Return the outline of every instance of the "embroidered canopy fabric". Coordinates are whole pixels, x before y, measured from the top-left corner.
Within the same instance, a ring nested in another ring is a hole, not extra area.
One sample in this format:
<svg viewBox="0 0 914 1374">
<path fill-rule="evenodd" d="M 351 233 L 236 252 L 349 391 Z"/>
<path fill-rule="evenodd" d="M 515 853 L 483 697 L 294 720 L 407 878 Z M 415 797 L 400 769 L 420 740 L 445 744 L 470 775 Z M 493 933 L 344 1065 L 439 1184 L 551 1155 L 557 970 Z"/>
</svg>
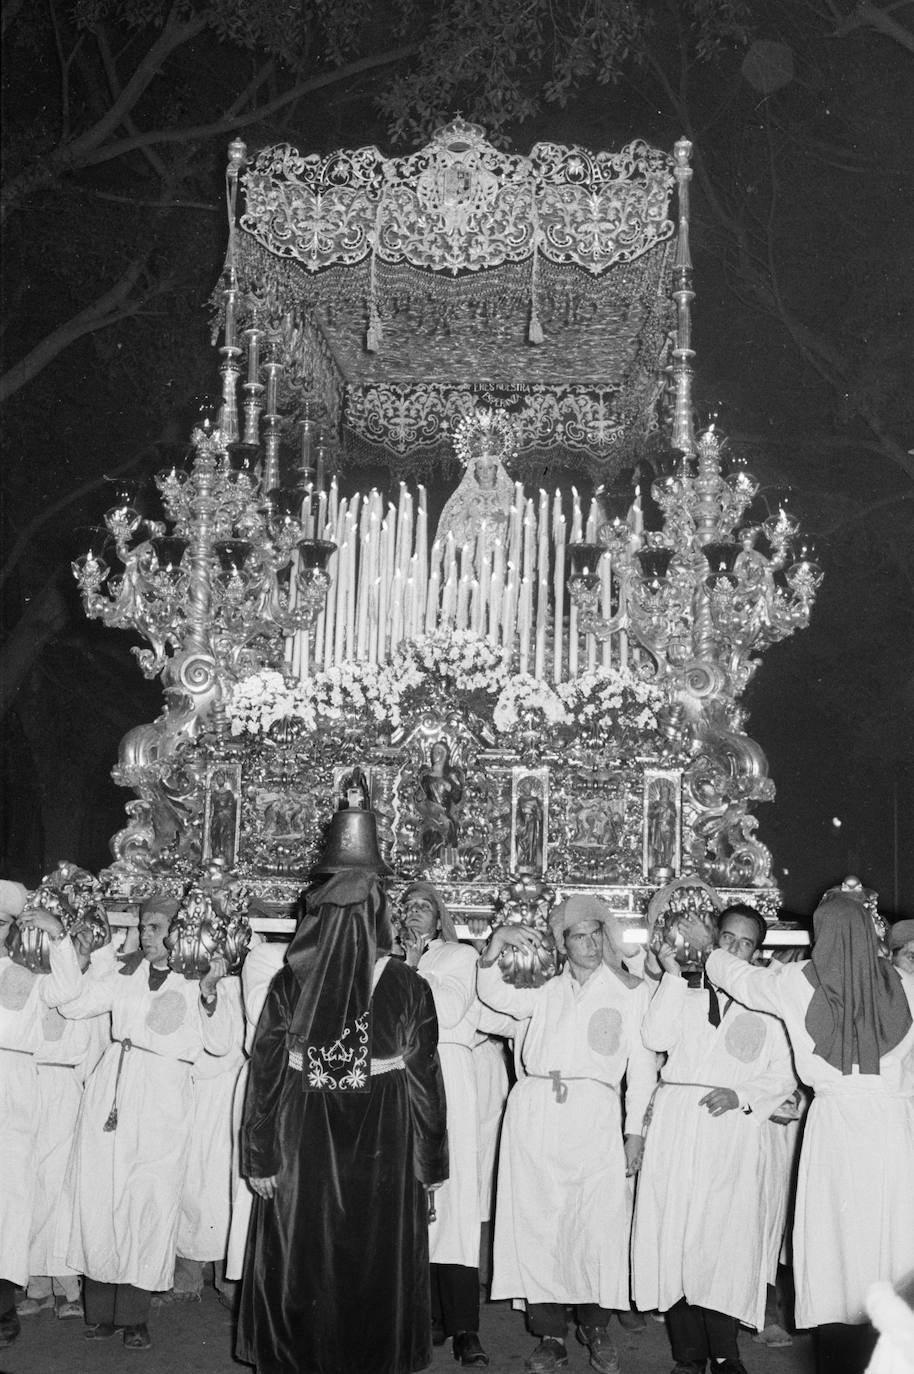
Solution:
<svg viewBox="0 0 914 1374">
<path fill-rule="evenodd" d="M 605 457 L 621 437 L 654 429 L 673 319 L 670 299 L 672 158 L 638 141 L 613 154 L 539 142 L 527 156 L 508 154 L 487 143 L 482 128 L 457 120 L 438 132 L 426 147 L 407 157 L 386 159 L 375 147 L 304 157 L 285 144 L 263 150 L 250 164 L 243 178 L 246 201 L 234 254 L 244 309 L 280 329 L 286 339 L 284 385 L 292 405 L 315 400 L 355 455 L 431 456 L 446 448 L 455 425 L 482 399 L 511 403 L 518 421 L 522 456 L 563 450 Z"/>
</svg>

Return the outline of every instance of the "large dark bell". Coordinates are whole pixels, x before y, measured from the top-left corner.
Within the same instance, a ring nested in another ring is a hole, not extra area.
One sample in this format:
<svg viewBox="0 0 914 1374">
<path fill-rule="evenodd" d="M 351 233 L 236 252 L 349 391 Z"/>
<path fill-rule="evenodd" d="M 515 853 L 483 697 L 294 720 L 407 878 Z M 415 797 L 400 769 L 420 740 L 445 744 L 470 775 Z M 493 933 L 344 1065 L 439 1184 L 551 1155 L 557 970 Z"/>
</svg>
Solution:
<svg viewBox="0 0 914 1374">
<path fill-rule="evenodd" d="M 373 812 L 358 808 L 344 808 L 333 813 L 327 833 L 323 851 L 315 866 L 316 873 L 334 873 L 344 869 L 362 869 L 374 871 L 381 876 L 390 875 L 393 871 L 381 856 L 378 843 L 376 818 Z"/>
</svg>

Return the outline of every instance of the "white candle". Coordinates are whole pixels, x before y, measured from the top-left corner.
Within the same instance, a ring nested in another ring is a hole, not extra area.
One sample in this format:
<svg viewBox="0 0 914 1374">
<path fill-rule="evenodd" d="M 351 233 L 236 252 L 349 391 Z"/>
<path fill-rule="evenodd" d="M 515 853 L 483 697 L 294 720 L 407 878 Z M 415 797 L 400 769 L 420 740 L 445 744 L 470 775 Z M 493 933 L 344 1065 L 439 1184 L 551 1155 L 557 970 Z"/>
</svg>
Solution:
<svg viewBox="0 0 914 1374">
<path fill-rule="evenodd" d="M 382 664 L 388 661 L 389 608 L 391 588 L 391 579 L 386 575 L 382 573 L 378 580 L 378 656 L 377 661 Z"/>
<path fill-rule="evenodd" d="M 611 612 L 611 587 L 612 571 L 611 556 L 607 553 L 603 558 L 600 565 L 601 585 L 601 610 L 604 618 L 609 619 Z M 612 650 L 611 639 L 608 637 L 602 641 L 602 667 L 607 668 L 611 667 L 612 657 Z"/>
<path fill-rule="evenodd" d="M 440 589 L 440 571 L 438 565 L 433 559 L 428 585 L 426 601 L 425 630 L 427 634 L 433 633 L 437 626 L 438 620 Z"/>
<path fill-rule="evenodd" d="M 403 613 L 404 579 L 400 569 L 396 568 L 394 574 L 390 595 L 391 635 L 391 657 L 394 654 L 402 638 L 403 630 Z"/>
<path fill-rule="evenodd" d="M 469 603 L 471 583 L 469 576 L 465 575 L 460 578 L 458 590 L 456 621 L 456 630 L 464 630 L 469 628 Z"/>
<path fill-rule="evenodd" d="M 519 670 L 522 675 L 528 672 L 529 656 L 529 645 L 531 622 L 531 603 L 532 585 L 529 577 L 525 575 L 522 581 L 519 600 L 518 621 L 519 649 Z"/>
<path fill-rule="evenodd" d="M 440 623 L 443 628 L 448 627 L 455 618 L 457 601 L 457 575 L 456 566 L 453 565 L 448 575 L 444 588 L 442 599 L 442 607 Z"/>
<path fill-rule="evenodd" d="M 498 643 L 504 585 L 504 546 L 501 540 L 497 539 L 494 546 L 489 602 L 489 637 L 493 643 Z"/>
<path fill-rule="evenodd" d="M 596 499 L 592 496 L 590 502 L 586 526 L 585 538 L 587 543 L 595 543 L 597 540 L 597 534 L 599 515 Z"/>
<path fill-rule="evenodd" d="M 564 516 L 560 511 L 555 524 L 555 563 L 553 585 L 554 612 L 553 681 L 558 684 L 562 679 L 563 655 L 563 636 L 565 549 L 565 525 Z"/>
<path fill-rule="evenodd" d="M 480 610 L 479 617 L 480 621 L 479 632 L 481 636 L 486 636 L 488 632 L 488 610 L 491 579 L 491 553 L 488 537 L 488 529 L 484 521 L 479 535 L 481 548 L 480 565 Z"/>
<path fill-rule="evenodd" d="M 572 487 L 572 496 L 573 500 L 572 517 L 571 542 L 581 542 L 582 538 L 582 513 L 579 493 L 575 487 Z"/>
<path fill-rule="evenodd" d="M 481 592 L 480 581 L 474 576 L 471 587 L 471 628 L 475 634 L 480 635 L 484 616 L 484 602 Z"/>
<path fill-rule="evenodd" d="M 358 589 L 356 619 L 356 655 L 359 661 L 364 661 L 369 652 L 369 602 L 372 583 L 371 574 L 373 561 L 372 557 L 373 541 L 369 532 L 360 548 Z"/>
<path fill-rule="evenodd" d="M 515 572 L 513 564 L 508 563 L 507 577 L 502 604 L 502 643 L 509 649 L 513 648 L 515 621 L 515 605 L 516 585 Z"/>
<path fill-rule="evenodd" d="M 368 616 L 369 626 L 368 657 L 370 663 L 374 664 L 379 661 L 380 620 L 379 613 L 380 591 L 380 578 L 376 577 L 370 588 Z"/>
<path fill-rule="evenodd" d="M 345 657 L 345 640 L 347 597 L 347 582 L 349 563 L 349 547 L 345 541 L 340 544 L 338 558 L 338 574 L 335 616 L 335 626 L 333 656 L 333 663 L 337 665 L 343 662 Z"/>
</svg>

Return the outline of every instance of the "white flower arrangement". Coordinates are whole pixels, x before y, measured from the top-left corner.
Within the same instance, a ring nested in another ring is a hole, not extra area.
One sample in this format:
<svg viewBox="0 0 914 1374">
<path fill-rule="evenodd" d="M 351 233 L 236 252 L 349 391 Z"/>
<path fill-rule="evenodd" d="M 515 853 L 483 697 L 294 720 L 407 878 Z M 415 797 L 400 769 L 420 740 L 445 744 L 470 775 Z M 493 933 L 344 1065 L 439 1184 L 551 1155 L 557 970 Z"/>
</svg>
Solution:
<svg viewBox="0 0 914 1374">
<path fill-rule="evenodd" d="M 499 733 L 509 733 L 516 729 L 523 715 L 540 715 L 548 726 L 556 726 L 567 723 L 570 718 L 567 708 L 558 694 L 549 684 L 528 674 L 518 674 L 510 679 L 499 693 L 493 712 L 493 724 Z"/>
<path fill-rule="evenodd" d="M 261 670 L 234 683 L 226 703 L 226 711 L 232 736 L 266 733 L 272 725 L 283 719 L 296 718 L 303 720 L 310 731 L 316 728 L 316 718 L 314 708 L 300 684 L 288 681 L 281 672 L 274 670 Z"/>
<path fill-rule="evenodd" d="M 493 701 L 492 724 L 499 734 L 509 734 L 536 718 L 545 732 L 570 725 L 583 740 L 616 741 L 628 749 L 649 748 L 649 736 L 658 731 L 664 690 L 619 669 L 596 668 L 555 687 L 528 674 L 511 674 L 509 651 L 468 630 L 440 630 L 402 645 L 388 666 L 356 661 L 337 665 L 300 682 L 288 681 L 280 671 L 265 669 L 234 684 L 225 707 L 232 735 L 265 733 L 278 721 L 295 718 L 311 733 L 323 722 L 342 721 L 374 722 L 391 730 L 402 726 L 406 694 L 436 684 L 450 693 L 486 695 Z"/>
<path fill-rule="evenodd" d="M 439 677 L 452 684 L 458 691 L 498 693 L 510 678 L 510 650 L 493 645 L 488 639 L 469 630 L 452 631 L 444 629 L 418 638 L 402 647 L 393 663 L 399 672 L 412 668 L 420 673 L 420 679 Z"/>
<path fill-rule="evenodd" d="M 637 744 L 641 737 L 659 728 L 659 714 L 666 699 L 662 688 L 634 676 L 628 671 L 610 668 L 596 668 L 583 673 L 573 680 L 559 685 L 557 691 L 568 712 L 568 717 L 582 732 L 600 738 L 610 737 Z"/>
</svg>

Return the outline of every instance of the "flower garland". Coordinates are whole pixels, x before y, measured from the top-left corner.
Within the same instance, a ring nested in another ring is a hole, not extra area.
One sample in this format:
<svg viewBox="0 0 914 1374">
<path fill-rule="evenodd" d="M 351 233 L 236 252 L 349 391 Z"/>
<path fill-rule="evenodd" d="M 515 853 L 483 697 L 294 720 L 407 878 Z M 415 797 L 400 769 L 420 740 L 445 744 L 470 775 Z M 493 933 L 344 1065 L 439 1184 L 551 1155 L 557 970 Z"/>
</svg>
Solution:
<svg viewBox="0 0 914 1374">
<path fill-rule="evenodd" d="M 510 652 L 471 632 L 440 630 L 402 645 L 389 665 L 354 662 L 334 666 L 301 682 L 290 682 L 277 670 L 262 670 L 235 683 L 225 706 L 232 736 L 265 734 L 275 723 L 289 718 L 301 722 L 307 732 L 315 732 L 323 722 L 371 723 L 396 730 L 409 712 L 410 698 L 421 692 L 425 698 L 434 687 L 449 695 L 475 694 L 489 699 L 493 726 L 500 735 L 537 729 L 545 739 L 559 731 L 579 742 L 649 753 L 669 746 L 660 736 L 660 713 L 666 699 L 662 689 L 615 668 L 592 669 L 557 687 L 527 674 L 511 673 Z"/>
</svg>

